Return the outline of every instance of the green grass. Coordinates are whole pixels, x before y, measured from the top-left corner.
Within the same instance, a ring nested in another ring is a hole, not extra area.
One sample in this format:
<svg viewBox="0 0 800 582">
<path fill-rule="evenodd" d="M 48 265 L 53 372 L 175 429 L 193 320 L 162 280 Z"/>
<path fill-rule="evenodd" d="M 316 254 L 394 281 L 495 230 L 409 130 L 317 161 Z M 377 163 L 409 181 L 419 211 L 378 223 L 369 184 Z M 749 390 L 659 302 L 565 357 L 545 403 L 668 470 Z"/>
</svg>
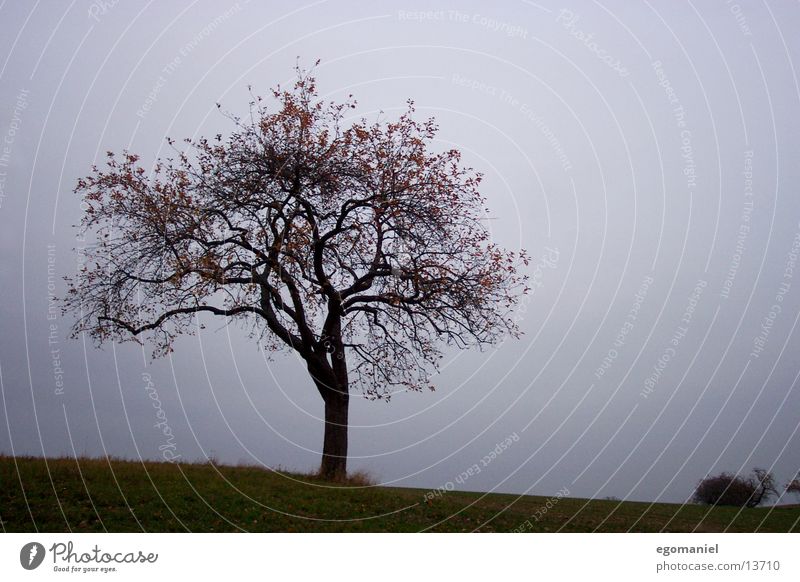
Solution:
<svg viewBox="0 0 800 582">
<path fill-rule="evenodd" d="M 449 492 L 425 502 L 426 489 L 362 486 L 355 482 L 341 484 L 327 483 L 306 475 L 278 474 L 261 468 L 220 466 L 208 464 L 177 464 L 98 459 L 52 459 L 0 456 L 0 518 L 4 532 L 139 532 L 217 532 L 248 531 L 271 532 L 508 532 L 521 528 L 536 532 L 626 532 L 692 532 L 779 532 L 800 531 L 800 506 L 746 509 L 563 498 L 547 506 L 548 497 Z"/>
</svg>

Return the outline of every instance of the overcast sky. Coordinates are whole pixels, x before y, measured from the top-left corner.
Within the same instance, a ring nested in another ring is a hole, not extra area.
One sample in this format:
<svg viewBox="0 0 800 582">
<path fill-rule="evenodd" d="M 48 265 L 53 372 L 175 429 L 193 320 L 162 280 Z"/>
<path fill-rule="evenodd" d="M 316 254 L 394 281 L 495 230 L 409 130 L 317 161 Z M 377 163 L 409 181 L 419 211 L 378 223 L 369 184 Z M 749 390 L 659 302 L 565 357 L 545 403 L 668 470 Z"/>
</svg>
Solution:
<svg viewBox="0 0 800 582">
<path fill-rule="evenodd" d="M 390 403 L 351 399 L 350 468 L 367 470 L 383 484 L 547 495 L 566 487 L 572 496 L 683 502 L 705 474 L 765 467 L 783 484 L 800 469 L 800 333 L 796 330 L 800 313 L 800 94 L 795 63 L 800 55 L 800 6 L 796 2 L 666 1 L 353 2 L 100 2 L 0 2 L 0 326 L 0 453 L 162 458 L 165 450 L 188 461 L 207 458 L 307 471 L 318 468 L 322 438 L 322 402 L 300 362 L 288 354 L 267 358 L 242 330 L 209 318 L 201 335 L 180 339 L 171 357 L 151 362 L 148 350 L 131 343 L 94 348 L 89 341 L 68 339 L 70 320 L 50 309 L 49 295 L 64 295 L 62 276 L 75 273 L 80 201 L 71 190 L 107 150 L 132 149 L 147 165 L 165 152 L 165 138 L 210 135 L 232 129 L 214 103 L 234 112 L 246 110 L 249 84 L 258 94 L 291 81 L 295 62 L 310 66 L 319 57 L 318 88 L 327 99 L 358 98 L 356 115 L 396 117 L 411 97 L 421 119 L 433 115 L 441 125 L 436 147 L 462 149 L 465 162 L 483 172 L 494 240 L 530 252 L 533 289 L 517 315 L 525 335 L 488 350 L 448 353 L 432 393 L 395 394 Z M 507 437 L 512 443 L 493 458 L 490 453 Z M 458 478 L 477 463 L 480 472 Z"/>
</svg>

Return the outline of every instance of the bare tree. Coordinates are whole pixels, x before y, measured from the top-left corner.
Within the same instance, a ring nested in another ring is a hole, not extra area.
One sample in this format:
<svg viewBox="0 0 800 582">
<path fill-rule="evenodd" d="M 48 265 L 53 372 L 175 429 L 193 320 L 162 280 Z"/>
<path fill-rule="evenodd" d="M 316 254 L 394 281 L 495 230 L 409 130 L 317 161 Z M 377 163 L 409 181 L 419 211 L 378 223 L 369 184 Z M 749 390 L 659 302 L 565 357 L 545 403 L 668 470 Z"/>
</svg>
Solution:
<svg viewBox="0 0 800 582">
<path fill-rule="evenodd" d="M 344 121 L 356 102 L 322 102 L 318 97 L 313 76 L 299 69 L 293 88 L 272 90 L 274 112 L 261 97 L 253 97 L 248 117 L 229 116 L 236 128 L 228 138 L 185 140 L 181 149 L 170 139 L 176 157 L 158 160 L 148 173 L 133 153 L 108 154 L 107 166 L 78 181 L 76 193 L 82 194 L 87 206 L 80 226 L 95 243 L 87 247 L 84 266 L 69 282 L 63 310 L 81 314 L 73 327 L 74 337 L 86 331 L 97 341 L 137 339 L 144 334 L 154 344 L 154 357 L 171 351 L 176 336 L 198 329 L 197 313 L 207 313 L 247 323 L 255 338 L 271 350 L 286 348 L 299 354 L 324 402 L 325 425 L 321 475 L 329 479 L 346 476 L 348 411 L 351 388 L 357 387 L 369 398 L 387 398 L 392 390 L 432 388 L 428 381 L 447 344 L 461 348 L 492 343 L 520 333 L 512 315 L 518 298 L 529 290 L 519 268 L 528 261 L 524 252 L 505 251 L 490 241 L 485 220 L 485 200 L 478 191 L 481 175 L 461 165 L 458 150 L 433 153 L 429 147 L 438 129 L 433 120 L 415 122 L 413 102 L 396 122 Z"/>
<path fill-rule="evenodd" d="M 785 490 L 786 493 L 792 493 L 800 496 L 800 474 L 799 474 L 787 484 L 786 483 Z"/>
<path fill-rule="evenodd" d="M 764 469 L 753 468 L 753 476 L 748 480 L 754 489 L 754 493 L 747 505 L 749 507 L 755 507 L 773 496 L 779 496 L 773 474 Z"/>
</svg>

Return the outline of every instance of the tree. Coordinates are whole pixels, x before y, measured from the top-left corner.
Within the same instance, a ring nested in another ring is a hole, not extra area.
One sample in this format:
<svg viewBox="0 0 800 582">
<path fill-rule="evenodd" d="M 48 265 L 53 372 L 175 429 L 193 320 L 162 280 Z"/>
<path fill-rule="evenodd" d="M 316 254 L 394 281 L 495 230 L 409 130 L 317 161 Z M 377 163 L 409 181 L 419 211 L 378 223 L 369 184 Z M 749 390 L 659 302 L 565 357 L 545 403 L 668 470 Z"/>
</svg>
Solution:
<svg viewBox="0 0 800 582">
<path fill-rule="evenodd" d="M 773 495 L 778 495 L 773 475 L 764 469 L 754 468 L 752 477 L 745 477 L 724 472 L 716 476 L 709 476 L 699 482 L 693 497 L 694 502 L 711 505 L 725 505 L 751 508 L 760 505 Z"/>
<path fill-rule="evenodd" d="M 287 349 L 299 354 L 324 403 L 324 440 L 320 474 L 328 479 L 346 476 L 348 411 L 351 388 L 359 388 L 368 398 L 387 398 L 394 389 L 420 390 L 427 387 L 445 346 L 482 346 L 520 333 L 512 314 L 519 297 L 528 291 L 521 267 L 529 262 L 524 252 L 506 251 L 491 242 L 484 218 L 485 200 L 479 192 L 480 174 L 461 164 L 457 149 L 434 153 L 430 147 L 438 128 L 433 120 L 415 122 L 413 102 L 408 101 L 408 110 L 394 122 L 358 120 L 347 125 L 345 117 L 356 105 L 352 97 L 341 103 L 320 101 L 312 74 L 297 68 L 297 80 L 290 89 L 272 89 L 274 112 L 263 98 L 253 96 L 248 117 L 226 115 L 236 126 L 229 137 L 186 139 L 182 149 L 169 139 L 176 156 L 156 161 L 149 174 L 134 153 L 107 154 L 107 166 L 78 181 L 75 191 L 86 201 L 81 229 L 97 243 L 86 247 L 84 265 L 69 282 L 63 310 L 80 314 L 73 327 L 73 337 L 86 331 L 96 342 L 150 339 L 155 357 L 171 352 L 176 336 L 194 333 L 200 324 L 196 314 L 211 314 L 244 323 L 269 350 Z"/>
<path fill-rule="evenodd" d="M 800 475 L 799 475 L 786 484 L 785 488 L 785 492 L 790 493 L 796 494 L 796 495 L 800 496 Z"/>
</svg>

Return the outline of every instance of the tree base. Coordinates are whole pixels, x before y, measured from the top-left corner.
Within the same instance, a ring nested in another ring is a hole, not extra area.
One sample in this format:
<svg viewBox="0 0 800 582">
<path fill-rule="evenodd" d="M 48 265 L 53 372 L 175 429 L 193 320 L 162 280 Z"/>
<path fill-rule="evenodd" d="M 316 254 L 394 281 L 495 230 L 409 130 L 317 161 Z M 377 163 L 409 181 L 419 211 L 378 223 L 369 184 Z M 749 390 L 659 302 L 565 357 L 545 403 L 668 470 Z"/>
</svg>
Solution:
<svg viewBox="0 0 800 582">
<path fill-rule="evenodd" d="M 319 475 L 323 479 L 335 481 L 344 481 L 347 476 L 348 435 L 348 409 L 349 399 L 347 394 L 336 393 L 328 395 L 325 401 L 325 422 L 323 452 Z"/>
<path fill-rule="evenodd" d="M 323 459 L 322 463 L 318 472 L 318 476 L 324 480 L 340 482 L 345 481 L 347 478 L 346 462 L 342 462 L 342 459 L 332 458 L 334 459 Z"/>
</svg>

